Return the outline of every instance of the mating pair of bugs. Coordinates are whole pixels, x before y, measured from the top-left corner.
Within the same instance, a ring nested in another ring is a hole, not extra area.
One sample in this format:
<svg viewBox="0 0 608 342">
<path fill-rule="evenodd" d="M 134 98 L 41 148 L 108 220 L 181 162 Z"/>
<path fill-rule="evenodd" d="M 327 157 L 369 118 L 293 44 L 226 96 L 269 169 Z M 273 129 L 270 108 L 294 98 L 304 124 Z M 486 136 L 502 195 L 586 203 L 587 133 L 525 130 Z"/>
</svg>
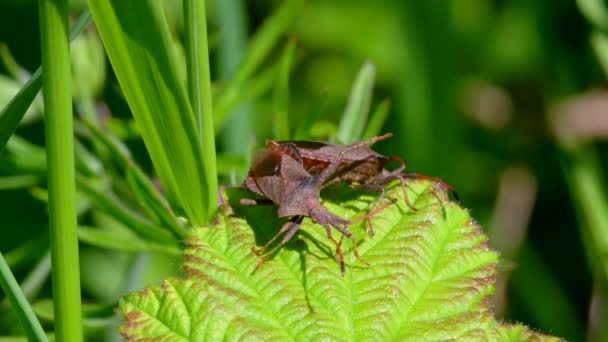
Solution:
<svg viewBox="0 0 608 342">
<path fill-rule="evenodd" d="M 277 205 L 279 217 L 289 217 L 289 219 L 269 242 L 260 248 L 254 248 L 255 252 L 261 256 L 256 269 L 260 267 L 264 261 L 285 244 L 295 235 L 305 217 L 324 227 L 328 237 L 336 246 L 336 257 L 344 276 L 345 268 L 341 244 L 332 235 L 331 226 L 335 227 L 343 236 L 352 240 L 354 256 L 364 264 L 369 265 L 358 253 L 355 240 L 347 226 L 367 218 L 370 232 L 373 236 L 373 230 L 369 218 L 394 202 L 380 206 L 376 205 L 383 200 L 386 185 L 394 180 L 399 180 L 403 189 L 406 202 L 409 207 L 416 210 L 409 201 L 406 192 L 404 178 L 422 178 L 431 180 L 448 189 L 454 190 L 440 179 L 424 175 L 412 173 L 404 174 L 405 164 L 400 158 L 382 156 L 369 147 L 376 142 L 393 136 L 389 133 L 346 146 L 319 142 L 295 141 L 279 142 L 268 140 L 267 147 L 258 154 L 252 164 L 244 185 L 253 192 L 263 197 L 263 199 L 242 199 L 240 204 L 247 205 L 272 204 Z M 369 213 L 353 220 L 347 220 L 328 211 L 320 202 L 320 193 L 322 188 L 342 181 L 355 189 L 379 191 L 381 195 Z M 400 166 L 391 172 L 384 167 L 392 160 L 398 162 Z M 282 240 L 270 250 L 267 249 L 284 233 Z"/>
</svg>

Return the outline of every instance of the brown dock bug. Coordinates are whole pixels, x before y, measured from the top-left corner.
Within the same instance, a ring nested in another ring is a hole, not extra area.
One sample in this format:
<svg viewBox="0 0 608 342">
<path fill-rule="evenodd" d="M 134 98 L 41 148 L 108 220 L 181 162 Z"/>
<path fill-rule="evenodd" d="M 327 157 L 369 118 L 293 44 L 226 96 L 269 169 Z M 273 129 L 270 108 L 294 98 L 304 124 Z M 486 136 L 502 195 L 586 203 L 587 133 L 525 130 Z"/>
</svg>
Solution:
<svg viewBox="0 0 608 342">
<path fill-rule="evenodd" d="M 264 261 L 292 238 L 298 230 L 303 219 L 308 216 L 313 222 L 323 226 L 329 239 L 336 245 L 336 257 L 340 265 L 342 274 L 345 272 L 344 260 L 340 242 L 336 241 L 332 234 L 330 226 L 335 227 L 343 236 L 352 240 L 354 254 L 357 259 L 368 265 L 366 261 L 362 259 L 358 252 L 356 242 L 352 234 L 348 229 L 349 225 L 370 217 L 386 207 L 380 207 L 373 210 L 369 213 L 354 220 L 347 220 L 328 211 L 320 202 L 320 192 L 328 177 L 332 176 L 341 166 L 341 158 L 357 145 L 339 152 L 336 161 L 328 163 L 320 173 L 314 175 L 305 170 L 301 158 L 298 158 L 297 152 L 289 145 L 266 149 L 256 156 L 244 185 L 253 192 L 266 198 L 262 200 L 241 199 L 241 204 L 254 205 L 269 201 L 278 207 L 278 217 L 291 217 L 280 229 L 278 233 L 265 245 L 255 250 L 258 254 L 263 254 L 255 269 L 259 268 Z M 265 250 L 284 233 L 282 240 L 269 251 Z"/>
<path fill-rule="evenodd" d="M 327 168 L 332 165 L 331 174 L 326 175 L 322 187 L 341 182 L 345 182 L 355 189 L 371 190 L 382 192 L 376 204 L 384 198 L 385 188 L 392 180 L 400 180 L 406 203 L 413 211 L 417 210 L 409 201 L 406 189 L 404 179 L 411 178 L 417 178 L 428 179 L 453 192 L 455 197 L 459 198 L 452 187 L 440 179 L 430 176 L 414 173 L 403 173 L 406 167 L 405 163 L 398 157 L 386 157 L 372 150 L 369 146 L 378 141 L 384 140 L 392 136 L 391 132 L 371 139 L 364 142 L 360 142 L 349 145 L 340 145 L 321 142 L 297 141 L 285 141 L 279 142 L 267 140 L 267 149 L 290 155 L 294 159 L 300 161 L 305 170 L 314 175 L 326 172 Z M 390 161 L 395 161 L 400 165 L 390 172 L 386 167 Z M 370 232 L 373 236 L 373 228 L 368 220 Z"/>
</svg>

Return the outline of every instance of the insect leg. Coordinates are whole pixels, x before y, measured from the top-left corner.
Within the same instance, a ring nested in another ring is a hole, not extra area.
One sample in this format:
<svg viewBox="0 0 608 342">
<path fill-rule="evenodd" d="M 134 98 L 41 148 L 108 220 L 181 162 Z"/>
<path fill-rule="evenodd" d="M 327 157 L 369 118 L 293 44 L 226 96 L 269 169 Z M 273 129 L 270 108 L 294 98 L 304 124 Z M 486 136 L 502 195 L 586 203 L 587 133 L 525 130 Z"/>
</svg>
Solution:
<svg viewBox="0 0 608 342">
<path fill-rule="evenodd" d="M 370 233 L 371 237 L 375 235 L 375 232 L 373 228 L 371 220 L 373 216 L 389 206 L 395 202 L 392 199 L 390 203 L 387 203 L 379 207 L 376 207 L 377 203 L 381 202 L 378 199 L 372 206 L 372 208 L 369 213 L 347 222 L 348 225 L 352 224 L 357 223 L 365 219 L 369 220 L 368 221 L 368 226 Z M 382 190 L 384 194 L 384 189 L 382 189 Z"/>
<path fill-rule="evenodd" d="M 400 177 L 405 178 L 425 179 L 428 180 L 432 181 L 439 185 L 443 188 L 449 190 L 453 195 L 457 202 L 458 200 L 459 202 L 459 197 L 454 188 L 440 179 L 439 178 L 425 175 L 416 173 L 409 173 L 405 174 L 401 174 Z"/>
<path fill-rule="evenodd" d="M 252 250 L 257 254 L 261 254 L 280 237 L 283 233 L 288 232 L 283 239 L 279 244 L 279 247 L 285 244 L 293 235 L 298 228 L 303 219 L 303 216 L 294 216 L 282 226 L 280 230 L 264 245 L 260 247 L 253 247 Z M 268 254 L 272 254 L 270 253 L 274 251 L 278 248 L 274 247 Z M 291 232 L 295 226 L 296 227 L 295 231 Z"/>
<path fill-rule="evenodd" d="M 286 232 L 286 233 L 282 240 L 274 247 L 269 251 L 265 253 L 260 258 L 256 266 L 255 270 L 258 270 L 264 262 L 280 248 L 286 244 L 295 234 L 298 230 L 304 217 L 302 216 L 295 216 L 283 225 L 277 234 L 268 242 L 263 246 L 257 249 L 255 247 L 251 249 L 257 254 L 260 254 L 264 252 L 282 233 Z"/>
<path fill-rule="evenodd" d="M 239 203 L 244 206 L 266 205 L 272 205 L 275 203 L 271 201 L 273 200 L 267 199 L 256 199 L 242 198 Z"/>
<path fill-rule="evenodd" d="M 336 246 L 336 259 L 338 262 L 340 266 L 342 276 L 346 275 L 345 274 L 345 266 L 343 254 L 341 246 L 341 240 L 340 243 L 335 240 L 331 232 L 331 229 L 329 225 L 325 223 L 322 224 L 322 225 L 326 231 L 329 240 L 330 239 Z"/>
</svg>

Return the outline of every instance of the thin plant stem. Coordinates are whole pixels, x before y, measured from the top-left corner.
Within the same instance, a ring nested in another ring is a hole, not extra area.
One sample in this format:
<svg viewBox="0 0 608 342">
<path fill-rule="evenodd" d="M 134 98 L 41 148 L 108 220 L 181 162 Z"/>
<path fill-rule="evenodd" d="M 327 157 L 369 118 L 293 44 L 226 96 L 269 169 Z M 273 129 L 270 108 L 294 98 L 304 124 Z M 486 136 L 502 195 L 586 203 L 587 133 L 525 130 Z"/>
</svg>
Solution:
<svg viewBox="0 0 608 342">
<path fill-rule="evenodd" d="M 75 168 L 70 66 L 68 19 L 68 0 L 39 0 L 39 11 L 41 42 L 42 66 L 45 73 L 43 84 L 45 111 L 45 130 L 47 151 L 50 241 L 52 264 L 52 281 L 56 340 L 61 341 L 82 341 L 80 286 L 75 191 Z"/>
</svg>

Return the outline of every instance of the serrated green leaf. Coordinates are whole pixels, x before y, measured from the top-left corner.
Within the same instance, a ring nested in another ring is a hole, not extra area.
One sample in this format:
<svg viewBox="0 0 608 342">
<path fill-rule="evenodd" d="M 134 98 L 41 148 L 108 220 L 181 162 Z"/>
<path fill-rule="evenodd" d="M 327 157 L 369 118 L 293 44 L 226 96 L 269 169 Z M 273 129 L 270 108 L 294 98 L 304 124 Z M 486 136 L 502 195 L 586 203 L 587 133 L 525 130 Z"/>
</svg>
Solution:
<svg viewBox="0 0 608 342">
<path fill-rule="evenodd" d="M 352 225 L 349 229 L 357 239 L 360 255 L 370 263 L 368 267 L 355 260 L 349 243 L 342 243 L 348 268 L 343 278 L 334 257 L 335 246 L 328 240 L 323 229 L 307 220 L 293 240 L 255 272 L 259 258 L 250 248 L 265 243 L 281 226 L 272 207 L 242 207 L 238 205 L 240 198 L 252 196 L 244 189 L 231 189 L 226 192 L 229 205 L 224 207 L 214 226 L 193 229 L 186 243 L 184 268 L 189 277 L 167 279 L 163 283 L 126 296 L 119 303 L 127 321 L 119 330 L 128 339 L 159 339 L 167 341 L 259 340 L 403 341 L 456 340 L 550 340 L 555 338 L 538 334 L 523 326 L 499 324 L 494 318 L 491 309 L 498 254 L 488 248 L 485 236 L 466 210 L 449 201 L 445 193 L 426 181 L 408 182 L 408 197 L 417 210 L 408 209 L 397 181 L 385 194 L 389 198 L 399 199 L 373 217 L 374 237 L 367 235 L 364 224 Z M 377 194 L 353 192 L 344 186 L 324 191 L 324 205 L 331 211 L 349 219 L 365 214 L 377 198 Z"/>
</svg>

